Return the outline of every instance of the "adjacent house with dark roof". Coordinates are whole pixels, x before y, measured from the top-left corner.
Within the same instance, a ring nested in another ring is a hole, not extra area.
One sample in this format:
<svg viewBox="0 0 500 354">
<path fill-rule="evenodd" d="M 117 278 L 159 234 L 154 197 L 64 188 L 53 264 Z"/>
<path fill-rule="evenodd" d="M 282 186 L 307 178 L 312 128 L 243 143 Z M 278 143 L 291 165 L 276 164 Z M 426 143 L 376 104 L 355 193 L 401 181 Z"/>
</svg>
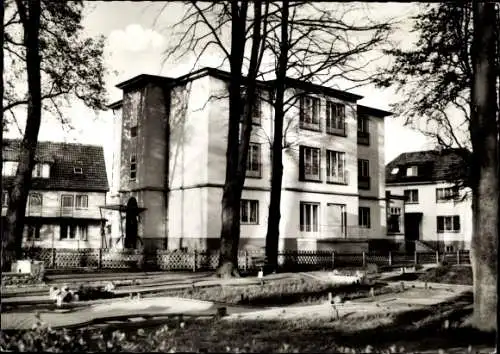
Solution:
<svg viewBox="0 0 500 354">
<path fill-rule="evenodd" d="M 101 236 L 101 232 L 104 222 L 99 206 L 106 205 L 106 194 L 109 189 L 105 165 L 103 147 L 69 143 L 46 142 L 42 141 L 38 143 L 35 159 L 36 163 L 32 173 L 32 182 L 26 208 L 26 222 L 23 241 L 24 246 L 59 248 L 100 248 L 105 241 Z M 2 217 L 5 217 L 10 193 L 17 167 L 20 140 L 7 140 L 3 142 L 3 180 Z"/>
<path fill-rule="evenodd" d="M 472 232 L 472 215 L 470 189 L 465 187 L 468 170 L 467 160 L 469 152 L 463 149 L 443 149 L 404 153 L 400 155 L 386 166 L 386 190 L 390 196 L 404 196 L 404 202 L 403 212 L 400 205 L 398 210 L 388 208 L 388 235 L 393 237 L 397 241 L 406 241 L 407 250 L 412 251 L 415 246 L 435 248 L 449 251 L 465 249 L 469 249 Z"/>
</svg>

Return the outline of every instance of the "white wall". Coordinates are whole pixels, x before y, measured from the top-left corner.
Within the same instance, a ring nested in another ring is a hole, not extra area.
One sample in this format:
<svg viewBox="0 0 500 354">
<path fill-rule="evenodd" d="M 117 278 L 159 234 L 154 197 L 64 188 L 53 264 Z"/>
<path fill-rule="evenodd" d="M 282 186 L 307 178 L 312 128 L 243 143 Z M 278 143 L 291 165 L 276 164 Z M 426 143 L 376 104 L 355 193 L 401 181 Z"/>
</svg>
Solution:
<svg viewBox="0 0 500 354">
<path fill-rule="evenodd" d="M 390 185 L 385 188 L 393 194 L 404 195 L 404 190 L 411 189 L 419 189 L 419 204 L 405 203 L 405 213 L 419 212 L 423 214 L 421 228 L 421 239 L 431 241 L 443 241 L 446 243 L 456 241 L 463 241 L 467 244 L 470 243 L 472 234 L 472 215 L 471 200 L 469 196 L 463 201 L 458 201 L 448 200 L 450 201 L 436 203 L 436 188 L 452 187 L 454 185 L 447 183 L 437 183 L 433 184 L 425 184 L 400 186 Z M 454 215 L 459 215 L 461 228 L 459 232 L 437 233 L 437 216 L 451 216 Z M 467 190 L 463 190 L 459 193 L 463 196 L 467 193 Z"/>
</svg>

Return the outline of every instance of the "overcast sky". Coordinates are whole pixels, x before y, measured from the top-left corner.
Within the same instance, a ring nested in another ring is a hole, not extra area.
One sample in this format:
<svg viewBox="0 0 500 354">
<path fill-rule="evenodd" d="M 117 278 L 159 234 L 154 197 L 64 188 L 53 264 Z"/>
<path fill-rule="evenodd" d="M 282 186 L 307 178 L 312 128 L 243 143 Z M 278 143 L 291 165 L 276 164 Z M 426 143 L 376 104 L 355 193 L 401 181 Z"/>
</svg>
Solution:
<svg viewBox="0 0 500 354">
<path fill-rule="evenodd" d="M 96 2 L 86 2 L 84 26 L 88 35 L 103 35 L 107 38 L 106 63 L 111 71 L 106 80 L 111 103 L 121 98 L 121 92 L 114 86 L 120 82 L 142 73 L 171 76 L 175 77 L 187 73 L 192 66 L 192 58 L 179 63 L 167 63 L 162 66 L 163 52 L 170 39 L 168 27 L 177 21 L 184 12 L 182 3 L 178 2 L 168 5 L 168 11 L 161 11 L 165 3 L 160 2 Z M 75 128 L 70 131 L 63 129 L 60 124 L 44 117 L 38 140 L 64 141 L 101 145 L 105 148 L 109 178 L 110 172 L 112 151 L 112 112 L 93 112 L 80 104 L 76 103 L 67 112 Z M 403 152 L 414 151 L 431 148 L 432 144 L 420 134 L 404 127 L 402 119 L 397 117 L 386 118 L 385 133 L 386 163 Z M 384 90 L 368 87 L 356 88 L 353 92 L 366 97 L 358 103 L 382 109 L 389 109 L 389 104 L 399 100 L 391 89 Z M 405 3 L 380 3 L 367 5 L 371 17 L 387 16 L 405 18 L 416 12 L 416 5 Z M 402 46 L 409 45 L 410 35 L 404 29 L 409 29 L 409 25 L 403 26 L 394 39 L 400 40 Z M 217 66 L 219 61 L 208 55 L 200 65 Z M 12 137 L 17 134 L 14 130 L 7 135 Z"/>
</svg>

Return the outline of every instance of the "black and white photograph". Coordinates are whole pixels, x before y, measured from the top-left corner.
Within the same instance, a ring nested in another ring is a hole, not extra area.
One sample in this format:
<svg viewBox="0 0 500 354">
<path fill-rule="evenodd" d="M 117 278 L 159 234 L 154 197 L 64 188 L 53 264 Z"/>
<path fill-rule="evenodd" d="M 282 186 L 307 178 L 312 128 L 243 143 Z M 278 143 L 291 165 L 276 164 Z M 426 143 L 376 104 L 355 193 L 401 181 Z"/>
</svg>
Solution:
<svg viewBox="0 0 500 354">
<path fill-rule="evenodd" d="M 0 349 L 4 352 L 332 353 L 498 354 L 498 257 L 500 213 L 500 2 L 476 0 L 455 2 L 269 1 L 134 1 L 4 0 L 1 8 L 2 38 L 2 115 L 0 171 L 1 301 Z"/>
</svg>

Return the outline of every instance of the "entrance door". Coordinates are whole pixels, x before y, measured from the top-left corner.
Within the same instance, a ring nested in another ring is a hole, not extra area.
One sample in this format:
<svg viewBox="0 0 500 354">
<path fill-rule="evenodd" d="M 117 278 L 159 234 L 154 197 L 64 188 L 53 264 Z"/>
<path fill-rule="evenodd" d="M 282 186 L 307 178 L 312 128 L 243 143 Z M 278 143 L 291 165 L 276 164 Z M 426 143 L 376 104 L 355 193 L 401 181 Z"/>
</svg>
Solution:
<svg viewBox="0 0 500 354">
<path fill-rule="evenodd" d="M 406 251 L 410 253 L 414 253 L 415 249 L 415 241 L 420 240 L 420 230 L 422 217 L 422 213 L 405 213 L 405 218 L 404 222 L 405 226 L 405 247 Z"/>
<path fill-rule="evenodd" d="M 138 228 L 138 223 L 137 219 L 138 213 L 138 205 L 136 199 L 132 196 L 127 203 L 126 219 L 125 238 L 125 248 L 130 249 L 135 249 L 137 244 Z"/>
<path fill-rule="evenodd" d="M 341 238 L 345 238 L 345 205 L 339 204 L 327 203 L 327 212 L 326 219 L 325 232 L 326 236 L 330 237 Z"/>
</svg>

